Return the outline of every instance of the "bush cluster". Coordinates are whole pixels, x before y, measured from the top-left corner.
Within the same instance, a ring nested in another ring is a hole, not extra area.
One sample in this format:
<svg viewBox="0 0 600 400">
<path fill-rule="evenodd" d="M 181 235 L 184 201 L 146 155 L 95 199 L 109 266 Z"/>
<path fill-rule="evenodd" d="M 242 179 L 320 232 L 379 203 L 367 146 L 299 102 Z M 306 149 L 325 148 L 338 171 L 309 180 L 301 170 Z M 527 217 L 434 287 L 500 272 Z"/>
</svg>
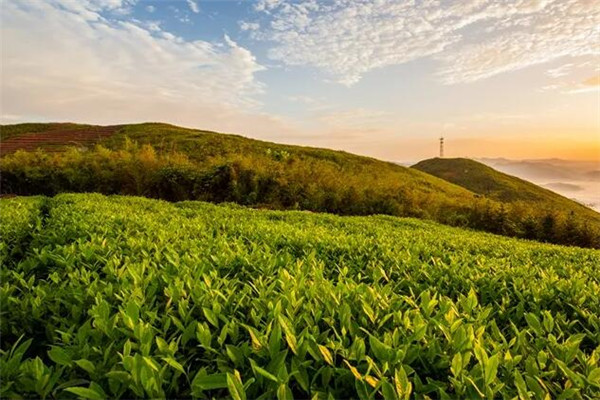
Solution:
<svg viewBox="0 0 600 400">
<path fill-rule="evenodd" d="M 198 159 L 174 150 L 157 150 L 149 144 L 141 145 L 128 141 L 119 150 L 112 150 L 99 145 L 85 152 L 74 148 L 62 153 L 30 152 L 21 151 L 0 160 L 1 192 L 23 195 L 53 195 L 64 192 L 97 192 L 107 194 L 135 195 L 172 201 L 199 200 L 214 202 L 234 202 L 249 206 L 277 209 L 297 209 L 348 215 L 363 215 L 382 214 L 430 219 L 447 224 L 542 241 L 586 247 L 600 247 L 600 235 L 598 227 L 583 221 L 573 214 L 550 209 L 533 209 L 530 204 L 516 202 L 509 204 L 497 202 L 465 191 L 441 192 L 432 187 L 427 180 L 417 181 L 413 176 L 399 173 L 397 166 L 381 163 L 370 169 L 368 165 L 346 165 L 340 161 L 296 156 L 286 151 L 268 149 L 262 154 L 241 152 Z"/>
<path fill-rule="evenodd" d="M 385 216 L 349 217 L 288 211 L 268 211 L 199 202 L 172 203 L 141 198 L 87 194 L 64 194 L 51 198 L 17 198 L 0 201 L 2 263 L 0 267 L 2 314 L 0 353 L 0 398 L 109 398 L 358 399 L 598 399 L 600 395 L 600 289 L 600 251 L 528 242 L 444 226 L 426 221 Z"/>
</svg>

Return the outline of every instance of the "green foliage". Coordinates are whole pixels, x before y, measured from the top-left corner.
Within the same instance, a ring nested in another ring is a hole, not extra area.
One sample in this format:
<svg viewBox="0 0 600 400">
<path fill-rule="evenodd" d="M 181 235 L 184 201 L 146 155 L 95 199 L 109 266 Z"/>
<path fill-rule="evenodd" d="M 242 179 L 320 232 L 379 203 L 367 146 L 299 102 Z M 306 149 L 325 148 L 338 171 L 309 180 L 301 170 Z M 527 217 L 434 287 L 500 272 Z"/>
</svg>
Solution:
<svg viewBox="0 0 600 400">
<path fill-rule="evenodd" d="M 456 185 L 415 169 L 337 151 L 275 144 L 236 136 L 181 128 L 169 125 L 153 123 L 123 126 L 93 149 L 85 151 L 74 149 L 58 153 L 20 151 L 0 159 L 1 189 L 3 193 L 26 195 L 38 194 L 49 195 L 65 192 L 95 192 L 144 196 L 172 201 L 199 200 L 214 202 L 235 202 L 239 204 L 272 209 L 297 209 L 348 215 L 382 214 L 430 219 L 446 224 L 553 243 L 600 248 L 600 214 L 536 186 L 509 176 L 515 199 L 508 201 L 492 192 L 482 195 Z M 543 193 L 534 200 L 520 193 Z M 482 182 L 495 182 L 495 178 L 486 180 L 482 178 Z"/>
<path fill-rule="evenodd" d="M 1 397 L 72 398 L 232 398 L 236 399 L 341 398 L 405 399 L 416 398 L 555 398 L 594 399 L 600 397 L 600 251 L 522 241 L 468 231 L 417 220 L 384 216 L 348 217 L 289 211 L 264 211 L 198 202 L 170 203 L 149 199 L 91 194 L 66 194 L 51 198 L 1 199 L 3 248 L 13 249 L 31 221 L 41 221 L 18 252 L 8 251 L 0 270 L 0 298 L 2 305 L 0 371 Z"/>
<path fill-rule="evenodd" d="M 12 260 L 21 256 L 31 239 L 33 234 L 39 230 L 41 226 L 41 217 L 46 200 L 41 197 L 31 197 L 25 201 L 16 198 L 2 199 L 2 207 L 0 207 L 0 265 L 9 264 Z"/>
</svg>

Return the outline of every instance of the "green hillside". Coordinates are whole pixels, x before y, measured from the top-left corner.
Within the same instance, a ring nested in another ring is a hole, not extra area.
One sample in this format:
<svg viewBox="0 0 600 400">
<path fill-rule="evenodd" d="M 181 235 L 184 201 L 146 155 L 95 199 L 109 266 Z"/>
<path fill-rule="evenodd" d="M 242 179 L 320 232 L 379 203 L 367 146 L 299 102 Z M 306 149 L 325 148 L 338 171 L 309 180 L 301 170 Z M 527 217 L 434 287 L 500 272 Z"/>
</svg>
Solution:
<svg viewBox="0 0 600 400">
<path fill-rule="evenodd" d="M 297 209 L 348 215 L 382 214 L 423 218 L 448 224 L 544 241 L 600 248 L 600 223 L 586 214 L 569 215 L 570 208 L 558 209 L 550 224 L 546 221 L 549 211 L 544 208 L 516 205 L 486 197 L 426 173 L 387 162 L 333 150 L 278 144 L 245 138 L 241 136 L 189 129 L 158 123 L 146 123 L 104 127 L 68 124 L 32 124 L 3 126 L 2 130 L 10 138 L 2 140 L 0 166 L 1 191 L 5 194 L 36 195 L 53 195 L 64 192 L 95 192 L 144 196 L 172 201 L 197 200 L 216 202 L 234 202 L 255 207 L 282 209 Z"/>
<path fill-rule="evenodd" d="M 422 161 L 411 167 L 465 188 L 470 191 L 504 203 L 515 203 L 520 202 L 529 203 L 536 207 L 549 210 L 553 209 L 573 212 L 600 223 L 600 214 L 577 202 L 527 181 L 498 171 L 474 160 L 463 158 L 435 158 Z"/>
<path fill-rule="evenodd" d="M 0 271 L 2 312 L 0 366 L 1 398 L 226 398 L 245 399 L 332 398 L 395 399 L 424 398 L 565 398 L 591 399 L 600 397 L 600 296 L 600 251 L 528 242 L 453 228 L 424 221 L 383 216 L 347 217 L 302 212 L 254 210 L 237 206 L 194 202 L 172 203 L 141 198 L 87 194 L 64 194 L 53 198 L 39 197 L 0 199 Z"/>
<path fill-rule="evenodd" d="M 463 187 L 473 192 L 504 202 L 515 202 L 520 201 L 551 204 L 557 207 L 563 208 L 567 207 L 579 211 L 587 210 L 587 207 L 528 181 L 501 172 L 474 160 L 463 158 L 435 158 L 422 161 L 416 164 L 412 168 L 422 171 Z M 600 217 L 599 213 L 596 217 Z"/>
<path fill-rule="evenodd" d="M 125 149 L 130 141 L 138 145 L 150 145 L 159 153 L 163 154 L 173 152 L 181 153 L 194 162 L 205 164 L 221 164 L 249 159 L 266 164 L 265 168 L 274 168 L 273 173 L 286 173 L 280 169 L 295 169 L 301 164 L 306 166 L 308 175 L 311 168 L 323 168 L 323 173 L 330 176 L 315 175 L 311 176 L 315 183 L 327 179 L 333 180 L 342 179 L 350 186 L 356 183 L 368 185 L 374 190 L 378 189 L 378 181 L 385 185 L 393 181 L 399 186 L 409 187 L 425 196 L 434 192 L 438 195 L 453 197 L 471 198 L 473 194 L 461 188 L 425 174 L 398 165 L 340 151 L 307 147 L 284 145 L 247 138 L 237 135 L 183 128 L 161 123 L 146 123 L 120 126 L 116 127 L 114 134 L 96 143 L 114 151 Z M 32 132 L 51 137 L 65 125 L 73 125 L 83 132 L 89 130 L 90 126 L 70 124 L 19 124 L 2 126 L 0 130 L 13 139 L 26 136 Z M 74 146 L 75 141 L 63 143 L 64 150 Z M 39 149 L 44 150 L 45 146 L 41 142 Z"/>
</svg>

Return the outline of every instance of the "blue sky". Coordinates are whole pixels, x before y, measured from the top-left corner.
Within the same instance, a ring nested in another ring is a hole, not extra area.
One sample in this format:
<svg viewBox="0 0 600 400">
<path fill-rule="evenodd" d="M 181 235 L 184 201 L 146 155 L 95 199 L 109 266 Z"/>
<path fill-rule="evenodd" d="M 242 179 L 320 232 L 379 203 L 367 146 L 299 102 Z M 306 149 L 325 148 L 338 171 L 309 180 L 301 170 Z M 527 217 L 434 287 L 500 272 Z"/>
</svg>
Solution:
<svg viewBox="0 0 600 400">
<path fill-rule="evenodd" d="M 158 120 L 196 128 L 238 133 L 267 140 L 341 149 L 385 159 L 411 161 L 435 155 L 437 137 L 446 135 L 449 155 L 479 157 L 600 159 L 600 93 L 599 89 L 600 11 L 591 0 L 444 1 L 356 0 L 323 1 L 305 0 L 215 1 L 195 0 L 7 0 L 2 3 L 2 122 L 39 121 L 72 121 L 105 124 Z"/>
</svg>

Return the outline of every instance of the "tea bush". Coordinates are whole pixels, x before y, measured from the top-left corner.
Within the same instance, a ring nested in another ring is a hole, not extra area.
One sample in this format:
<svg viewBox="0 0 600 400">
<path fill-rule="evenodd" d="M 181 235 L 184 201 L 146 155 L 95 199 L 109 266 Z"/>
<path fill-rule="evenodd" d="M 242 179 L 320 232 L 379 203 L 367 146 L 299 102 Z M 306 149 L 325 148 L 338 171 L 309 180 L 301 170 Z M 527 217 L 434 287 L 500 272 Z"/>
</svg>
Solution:
<svg viewBox="0 0 600 400">
<path fill-rule="evenodd" d="M 259 211 L 238 206 L 191 202 L 174 203 L 140 198 L 91 194 L 65 194 L 50 198 L 19 198 L 0 201 L 2 221 L 1 313 L 1 397 L 70 398 L 226 398 L 241 399 L 341 398 L 425 399 L 488 398 L 597 399 L 600 394 L 600 252 L 530 242 L 452 228 L 425 221 L 384 216 L 346 217 L 295 211 Z"/>
<path fill-rule="evenodd" d="M 333 151 L 288 146 L 266 147 L 273 144 L 215 134 L 198 134 L 188 139 L 190 148 L 179 151 L 165 145 L 140 144 L 126 140 L 110 149 L 99 145 L 87 150 L 68 148 L 62 152 L 51 153 L 40 150 L 33 152 L 18 151 L 0 158 L 0 192 L 4 194 L 52 196 L 63 192 L 92 192 L 150 197 L 171 201 L 197 200 L 215 202 L 233 202 L 260 208 L 305 210 L 343 215 L 366 215 L 381 214 L 428 219 L 454 226 L 466 227 L 498 234 L 560 244 L 600 249 L 600 214 L 577 203 L 530 184 L 536 190 L 549 195 L 536 201 L 524 201 L 518 195 L 509 203 L 477 194 L 422 172 L 390 163 Z M 166 131 L 164 141 L 174 140 Z"/>
</svg>

